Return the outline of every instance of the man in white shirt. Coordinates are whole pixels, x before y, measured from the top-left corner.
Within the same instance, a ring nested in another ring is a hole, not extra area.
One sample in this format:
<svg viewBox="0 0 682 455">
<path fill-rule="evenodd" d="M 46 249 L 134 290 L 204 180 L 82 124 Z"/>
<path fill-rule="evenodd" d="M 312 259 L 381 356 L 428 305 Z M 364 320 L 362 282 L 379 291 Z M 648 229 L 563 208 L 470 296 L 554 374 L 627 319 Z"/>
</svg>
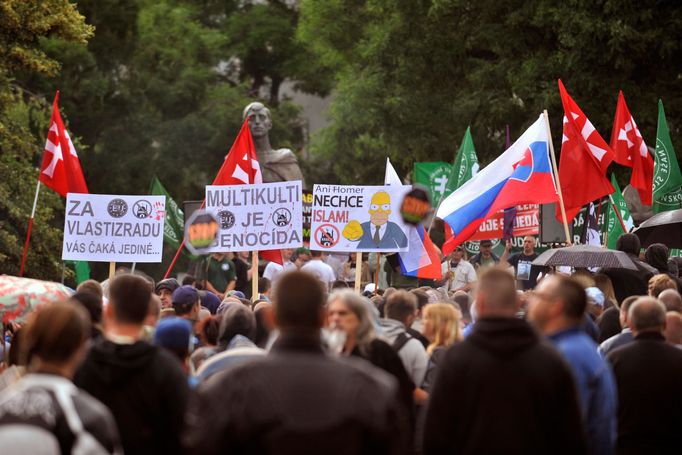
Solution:
<svg viewBox="0 0 682 455">
<path fill-rule="evenodd" d="M 323 283 L 327 291 L 330 289 L 331 285 L 336 279 L 336 277 L 332 267 L 327 264 L 323 261 L 322 252 L 313 250 L 311 252 L 311 260 L 301 267 L 301 270 L 314 275 Z"/>
<path fill-rule="evenodd" d="M 446 292 L 462 290 L 462 291 L 469 292 L 477 280 L 477 275 L 473 266 L 467 261 L 463 259 L 464 252 L 463 247 L 458 246 L 442 264 L 442 270 L 444 281 L 443 287 Z"/>
<path fill-rule="evenodd" d="M 281 252 L 283 263 L 283 265 L 270 261 L 266 266 L 263 273 L 263 277 L 269 279 L 273 290 L 276 286 L 277 281 L 282 273 L 289 270 L 295 270 L 297 268 L 293 262 L 291 262 L 291 257 L 293 253 L 294 249 L 282 249 Z"/>
</svg>

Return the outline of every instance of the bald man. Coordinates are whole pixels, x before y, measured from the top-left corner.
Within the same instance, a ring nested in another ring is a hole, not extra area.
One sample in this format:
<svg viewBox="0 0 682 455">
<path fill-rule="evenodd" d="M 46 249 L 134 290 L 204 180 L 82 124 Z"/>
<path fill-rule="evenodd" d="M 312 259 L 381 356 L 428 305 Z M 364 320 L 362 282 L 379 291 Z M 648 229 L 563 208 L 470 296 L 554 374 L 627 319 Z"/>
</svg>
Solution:
<svg viewBox="0 0 682 455">
<path fill-rule="evenodd" d="M 657 299 L 649 297 L 641 297 L 632 304 L 628 313 L 628 322 L 634 335 L 634 341 L 608 354 L 607 358 L 612 365 L 618 388 L 618 435 L 616 452 L 620 454 L 639 453 L 677 453 L 679 449 L 679 430 L 682 426 L 682 351 L 666 342 L 663 334 L 666 327 L 666 313 L 664 305 Z"/>
<path fill-rule="evenodd" d="M 681 349 L 682 349 L 682 314 L 674 311 L 668 311 L 666 314 L 666 327 L 664 331 L 664 335 L 667 342 Z"/>
<path fill-rule="evenodd" d="M 659 294 L 658 299 L 663 303 L 666 308 L 667 313 L 673 311 L 673 312 L 682 313 L 682 297 L 679 292 L 673 289 L 666 289 Z"/>
</svg>

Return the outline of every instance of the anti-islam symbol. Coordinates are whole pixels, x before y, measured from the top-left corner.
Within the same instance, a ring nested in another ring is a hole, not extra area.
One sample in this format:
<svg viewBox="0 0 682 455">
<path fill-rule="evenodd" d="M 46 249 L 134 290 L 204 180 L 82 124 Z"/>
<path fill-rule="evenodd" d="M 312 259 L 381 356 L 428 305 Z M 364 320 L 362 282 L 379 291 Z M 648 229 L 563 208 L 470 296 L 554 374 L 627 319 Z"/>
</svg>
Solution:
<svg viewBox="0 0 682 455">
<path fill-rule="evenodd" d="M 283 227 L 288 225 L 291 221 L 291 212 L 287 209 L 282 207 L 277 209 L 273 212 L 272 219 L 275 224 L 279 227 Z"/>
</svg>

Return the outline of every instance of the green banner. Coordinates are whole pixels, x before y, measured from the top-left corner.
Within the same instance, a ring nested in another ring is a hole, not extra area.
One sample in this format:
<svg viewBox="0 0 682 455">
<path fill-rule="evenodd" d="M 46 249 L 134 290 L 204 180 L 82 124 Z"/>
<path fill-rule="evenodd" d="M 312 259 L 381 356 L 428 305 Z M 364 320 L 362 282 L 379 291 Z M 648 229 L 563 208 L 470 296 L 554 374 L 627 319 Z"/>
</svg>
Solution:
<svg viewBox="0 0 682 455">
<path fill-rule="evenodd" d="M 448 186 L 448 181 L 451 171 L 451 164 L 444 162 L 423 162 L 419 163 L 415 162 L 413 167 L 415 183 L 421 184 L 428 189 L 432 206 L 436 207 L 440 200 L 445 198 Z"/>
<path fill-rule="evenodd" d="M 175 248 L 179 248 L 182 241 L 184 230 L 183 213 L 156 176 L 152 180 L 149 192 L 152 195 L 161 195 L 166 197 L 165 211 L 164 236 L 164 240 Z"/>
<path fill-rule="evenodd" d="M 633 219 L 625 201 L 620 188 L 616 180 L 614 175 L 611 175 L 611 183 L 616 191 L 610 196 L 611 200 L 608 206 L 606 223 L 605 227 L 608 233 L 607 247 L 610 249 L 616 249 L 616 244 L 618 237 L 624 233 L 629 232 L 634 225 Z M 617 207 L 620 214 L 620 219 L 613 207 Z M 624 223 L 626 230 L 622 229 Z"/>
<path fill-rule="evenodd" d="M 682 192 L 680 188 L 682 185 L 682 176 L 671 139 L 665 115 L 663 104 L 659 99 L 659 108 L 653 182 L 653 211 L 655 213 L 682 208 Z"/>
</svg>

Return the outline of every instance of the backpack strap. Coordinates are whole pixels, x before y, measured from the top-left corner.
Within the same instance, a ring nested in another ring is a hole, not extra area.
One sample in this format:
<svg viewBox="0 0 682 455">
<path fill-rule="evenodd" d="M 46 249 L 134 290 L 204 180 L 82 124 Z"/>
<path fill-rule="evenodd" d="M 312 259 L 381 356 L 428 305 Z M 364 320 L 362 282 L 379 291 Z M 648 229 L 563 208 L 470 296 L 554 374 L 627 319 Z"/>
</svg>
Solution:
<svg viewBox="0 0 682 455">
<path fill-rule="evenodd" d="M 401 332 L 396 338 L 392 344 L 392 348 L 397 352 L 399 352 L 412 338 L 410 335 L 405 332 Z"/>
</svg>

